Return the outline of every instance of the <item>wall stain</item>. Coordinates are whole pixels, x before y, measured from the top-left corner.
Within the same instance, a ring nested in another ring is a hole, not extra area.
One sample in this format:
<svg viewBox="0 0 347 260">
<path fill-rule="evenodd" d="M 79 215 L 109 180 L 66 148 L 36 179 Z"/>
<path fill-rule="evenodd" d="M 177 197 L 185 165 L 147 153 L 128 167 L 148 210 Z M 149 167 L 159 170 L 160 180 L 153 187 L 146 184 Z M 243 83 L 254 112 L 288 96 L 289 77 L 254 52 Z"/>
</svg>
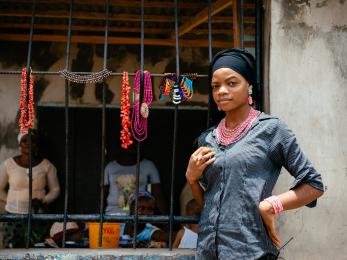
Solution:
<svg viewBox="0 0 347 260">
<path fill-rule="evenodd" d="M 100 82 L 95 84 L 95 95 L 96 99 L 100 101 L 102 104 L 103 100 L 103 84 L 105 84 L 106 92 L 106 104 L 112 103 L 111 102 L 114 96 L 114 93 L 109 89 L 109 85 L 105 82 L 105 83 Z"/>
<path fill-rule="evenodd" d="M 11 122 L 5 125 L 0 122 L 0 147 L 3 146 L 4 146 L 9 149 L 14 149 L 18 148 L 17 136 L 18 130 L 18 125 L 16 120 L 15 122 Z"/>
<path fill-rule="evenodd" d="M 346 61 L 347 53 L 347 48 L 343 47 L 342 47 L 341 43 L 343 43 L 347 42 L 347 25 L 343 25 L 345 26 L 335 26 L 332 31 L 329 32 L 324 34 L 324 37 L 327 43 L 328 47 L 332 53 L 332 55 L 334 58 L 334 62 L 337 69 L 345 80 L 347 80 L 347 59 Z"/>
<path fill-rule="evenodd" d="M 77 45 L 79 49 L 75 59 L 73 59 L 71 66 L 71 71 L 78 72 L 87 72 L 92 70 L 93 65 L 93 61 L 94 49 L 92 45 L 88 44 L 79 44 Z M 74 82 L 70 82 L 70 97 L 73 99 L 80 100 L 81 102 L 81 99 L 84 94 L 84 92 L 85 84 L 76 83 Z"/>
<path fill-rule="evenodd" d="M 333 30 L 342 32 L 346 32 L 347 34 L 347 25 L 339 26 L 335 25 L 333 28 Z"/>
<path fill-rule="evenodd" d="M 318 31 L 311 26 L 310 26 L 303 22 L 302 22 L 295 24 L 291 24 L 290 26 L 284 27 L 283 28 L 287 37 L 289 42 L 296 45 L 302 49 L 304 49 L 308 45 L 310 40 L 318 35 Z"/>
<path fill-rule="evenodd" d="M 311 8 L 311 1 L 309 0 L 284 0 L 286 1 L 281 1 L 282 4 L 283 16 L 281 20 L 281 23 L 284 24 L 289 23 L 287 22 L 295 21 L 298 16 L 307 8 Z"/>
<path fill-rule="evenodd" d="M 332 26 L 331 30 L 327 32 L 323 31 L 318 27 L 311 26 L 304 22 L 301 16 L 304 12 L 306 8 L 311 8 L 311 1 L 308 0 L 304 1 L 288 0 L 290 1 L 281 1 L 282 4 L 283 16 L 280 23 L 289 43 L 297 46 L 299 51 L 309 47 L 311 41 L 315 39 L 319 38 L 325 41 L 334 58 L 336 69 L 344 79 L 347 79 L 347 62 L 344 58 L 347 57 L 347 48 L 343 48 L 341 43 L 347 42 L 347 25 L 337 26 Z M 319 8 L 327 5 L 329 1 L 321 1 L 315 5 Z M 339 2 L 343 4 L 345 0 Z"/>
<path fill-rule="evenodd" d="M 320 2 L 316 3 L 316 7 L 319 8 L 321 8 L 327 6 L 327 4 L 328 0 L 327 0 Z"/>
<path fill-rule="evenodd" d="M 340 4 L 344 4 L 346 0 L 340 0 L 340 2 L 339 0 Z"/>
<path fill-rule="evenodd" d="M 39 77 L 41 78 L 35 78 L 34 87 L 35 85 L 34 91 L 35 103 L 37 104 L 38 101 L 41 100 L 42 96 L 44 92 L 44 91 L 50 83 L 50 81 L 43 77 Z"/>
</svg>

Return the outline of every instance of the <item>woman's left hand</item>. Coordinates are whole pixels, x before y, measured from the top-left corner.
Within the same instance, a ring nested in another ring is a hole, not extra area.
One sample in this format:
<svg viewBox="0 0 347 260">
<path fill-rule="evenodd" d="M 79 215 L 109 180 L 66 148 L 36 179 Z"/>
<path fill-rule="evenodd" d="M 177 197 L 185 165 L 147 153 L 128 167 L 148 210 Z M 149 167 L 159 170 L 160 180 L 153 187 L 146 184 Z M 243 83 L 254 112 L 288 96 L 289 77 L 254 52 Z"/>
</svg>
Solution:
<svg viewBox="0 0 347 260">
<path fill-rule="evenodd" d="M 275 246 L 279 248 L 281 242 L 276 229 L 275 220 L 275 215 L 273 207 L 269 202 L 265 201 L 261 201 L 259 205 L 259 211 L 267 230 L 269 236 L 272 241 L 275 245 Z"/>
<path fill-rule="evenodd" d="M 33 199 L 32 200 L 32 208 L 34 212 L 34 213 L 38 213 L 41 208 L 42 208 L 43 204 L 41 200 L 36 198 L 35 198 Z"/>
</svg>

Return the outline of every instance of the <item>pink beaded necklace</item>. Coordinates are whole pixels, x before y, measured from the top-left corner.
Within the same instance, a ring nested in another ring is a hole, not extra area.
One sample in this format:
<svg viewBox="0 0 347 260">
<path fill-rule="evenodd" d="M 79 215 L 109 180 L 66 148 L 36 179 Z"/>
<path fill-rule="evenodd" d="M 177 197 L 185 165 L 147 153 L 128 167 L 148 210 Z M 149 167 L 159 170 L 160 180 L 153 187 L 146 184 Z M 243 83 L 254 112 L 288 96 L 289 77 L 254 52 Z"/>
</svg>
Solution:
<svg viewBox="0 0 347 260">
<path fill-rule="evenodd" d="M 244 121 L 235 127 L 231 129 L 227 128 L 226 126 L 226 122 L 225 118 L 222 119 L 219 124 L 217 128 L 217 138 L 219 143 L 224 146 L 234 143 L 241 139 L 244 135 L 245 136 L 248 131 L 251 127 L 253 122 L 257 118 L 260 113 L 260 112 L 252 108 L 251 108 L 248 116 L 245 121 Z"/>
<path fill-rule="evenodd" d="M 140 142 L 146 139 L 147 135 L 147 118 L 149 114 L 149 106 L 152 102 L 153 95 L 152 94 L 152 85 L 150 73 L 146 71 L 144 73 L 144 88 L 143 101 L 140 107 L 140 78 L 141 72 L 137 71 L 135 75 L 133 91 L 134 93 L 134 98 L 132 116 L 132 123 L 131 128 L 133 135 L 136 140 Z"/>
</svg>

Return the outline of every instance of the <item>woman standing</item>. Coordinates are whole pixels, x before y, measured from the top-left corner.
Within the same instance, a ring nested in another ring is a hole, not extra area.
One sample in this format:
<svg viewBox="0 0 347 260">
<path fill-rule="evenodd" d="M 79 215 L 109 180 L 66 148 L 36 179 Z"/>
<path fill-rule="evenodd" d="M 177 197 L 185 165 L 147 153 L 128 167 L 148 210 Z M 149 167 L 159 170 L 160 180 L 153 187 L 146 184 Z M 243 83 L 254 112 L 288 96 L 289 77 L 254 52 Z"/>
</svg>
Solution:
<svg viewBox="0 0 347 260">
<path fill-rule="evenodd" d="M 0 166 L 0 199 L 6 202 L 5 210 L 9 213 L 20 214 L 27 214 L 29 206 L 29 151 L 28 134 L 18 134 L 18 140 L 21 151 L 20 155 L 5 160 Z M 38 136 L 34 133 L 31 138 L 32 144 L 32 204 L 34 213 L 42 212 L 43 208 L 57 198 L 60 192 L 60 188 L 55 166 L 49 161 L 38 154 Z M 20 222 L 7 222 L 4 226 L 4 247 L 25 247 L 26 221 Z M 42 241 L 41 233 L 44 233 L 43 226 L 41 223 L 37 228 L 33 225 L 32 239 L 31 244 Z M 45 191 L 48 187 L 48 192 Z"/>
<path fill-rule="evenodd" d="M 199 234 L 197 252 L 197 259 L 277 259 L 280 242 L 275 225 L 275 216 L 284 210 L 289 210 L 306 205 L 310 207 L 315 206 L 317 198 L 323 194 L 323 186 L 320 174 L 316 171 L 299 146 L 293 133 L 282 121 L 275 117 L 259 112 L 251 107 L 252 86 L 255 85 L 255 59 L 248 51 L 237 49 L 228 49 L 220 52 L 213 58 L 209 70 L 209 79 L 211 84 L 213 98 L 219 110 L 224 111 L 225 116 L 218 125 L 207 130 L 199 136 L 198 148 L 191 156 L 186 173 L 186 177 L 191 187 L 195 199 L 204 207 L 199 225 Z M 272 191 L 283 165 L 295 179 L 290 191 L 275 196 L 271 196 Z"/>
</svg>

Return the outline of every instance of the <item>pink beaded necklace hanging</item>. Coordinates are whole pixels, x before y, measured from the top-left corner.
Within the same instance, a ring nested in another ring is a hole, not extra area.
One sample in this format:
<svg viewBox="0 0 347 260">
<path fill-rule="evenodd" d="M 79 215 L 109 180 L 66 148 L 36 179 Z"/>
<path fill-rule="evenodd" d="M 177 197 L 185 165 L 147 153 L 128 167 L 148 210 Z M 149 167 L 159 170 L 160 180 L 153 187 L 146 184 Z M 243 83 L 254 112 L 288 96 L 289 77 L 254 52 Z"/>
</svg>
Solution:
<svg viewBox="0 0 347 260">
<path fill-rule="evenodd" d="M 149 106 L 152 102 L 153 97 L 152 92 L 152 85 L 150 73 L 146 71 L 144 73 L 144 86 L 143 101 L 140 107 L 140 80 L 141 72 L 137 71 L 135 75 L 133 91 L 134 95 L 133 109 L 132 114 L 132 123 L 131 127 L 132 133 L 135 139 L 140 142 L 147 138 L 147 118 L 149 114 Z"/>
<path fill-rule="evenodd" d="M 244 136 L 245 136 L 248 131 L 251 127 L 253 122 L 257 118 L 260 113 L 260 112 L 252 108 L 251 108 L 247 118 L 245 118 L 247 119 L 235 127 L 231 129 L 227 128 L 226 126 L 226 122 L 225 118 L 222 119 L 219 124 L 217 128 L 217 135 L 218 141 L 221 145 L 226 146 L 230 144 L 234 143 L 238 141 Z"/>
</svg>

